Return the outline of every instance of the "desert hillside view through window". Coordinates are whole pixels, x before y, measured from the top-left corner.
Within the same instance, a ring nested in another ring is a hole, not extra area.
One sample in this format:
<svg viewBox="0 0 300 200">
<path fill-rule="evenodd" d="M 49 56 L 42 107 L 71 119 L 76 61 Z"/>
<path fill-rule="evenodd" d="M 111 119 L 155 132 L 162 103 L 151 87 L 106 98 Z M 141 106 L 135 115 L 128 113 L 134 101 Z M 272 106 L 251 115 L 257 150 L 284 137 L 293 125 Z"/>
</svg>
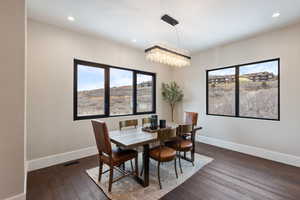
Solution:
<svg viewBox="0 0 300 200">
<path fill-rule="evenodd" d="M 78 65 L 77 74 L 77 116 L 105 115 L 105 68 L 92 67 L 83 65 Z M 134 95 L 133 86 L 133 78 L 134 74 L 133 71 L 115 68 L 109 68 L 109 82 L 110 86 L 109 91 L 109 116 L 118 115 L 122 115 L 133 114 L 133 93 Z M 136 73 L 136 79 L 137 109 L 136 107 L 137 112 L 151 112 L 153 109 L 153 76 L 151 75 Z"/>
<path fill-rule="evenodd" d="M 223 115 L 244 117 L 268 119 L 279 119 L 279 60 L 273 60 L 254 64 L 244 65 L 236 67 L 232 67 L 223 69 L 219 69 L 208 71 L 208 114 Z M 236 74 L 238 77 L 238 89 L 236 86 Z M 236 96 L 237 94 L 239 102 L 235 102 Z M 238 106 L 238 112 L 234 109 Z"/>
<path fill-rule="evenodd" d="M 209 111 L 211 114 L 228 115 L 232 116 L 235 115 L 235 68 L 227 68 L 229 69 L 225 69 L 213 71 L 212 70 L 209 74 Z"/>
<path fill-rule="evenodd" d="M 78 92 L 77 96 L 78 100 L 77 99 L 78 105 L 78 115 L 80 116 L 91 115 L 100 115 L 104 114 L 104 69 L 102 68 L 91 67 L 87 66 L 79 65 L 78 68 Z"/>
<path fill-rule="evenodd" d="M 110 115 L 119 115 L 132 114 L 133 112 L 133 108 L 132 110 L 133 104 L 133 74 L 131 71 L 112 68 L 110 70 Z"/>
<path fill-rule="evenodd" d="M 148 75 L 140 74 L 138 74 L 137 77 L 137 112 L 145 112 L 153 110 L 152 106 L 153 104 L 152 100 L 153 98 L 152 93 L 153 95 L 153 77 Z"/>
</svg>

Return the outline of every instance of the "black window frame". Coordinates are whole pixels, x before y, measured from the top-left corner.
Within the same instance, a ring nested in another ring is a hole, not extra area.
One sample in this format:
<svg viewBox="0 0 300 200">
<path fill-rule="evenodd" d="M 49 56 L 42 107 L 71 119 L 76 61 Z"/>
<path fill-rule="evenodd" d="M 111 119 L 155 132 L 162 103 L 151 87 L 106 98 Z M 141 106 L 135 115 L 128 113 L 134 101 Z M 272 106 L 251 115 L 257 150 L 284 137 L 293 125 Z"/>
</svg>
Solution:
<svg viewBox="0 0 300 200">
<path fill-rule="evenodd" d="M 80 120 L 103 118 L 117 117 L 128 116 L 140 115 L 151 114 L 156 114 L 156 73 L 143 71 L 110 65 L 99 63 L 92 62 L 78 59 L 74 59 L 73 62 L 74 71 L 73 78 L 73 121 Z M 104 86 L 104 114 L 100 115 L 96 115 L 78 116 L 78 98 L 77 94 L 78 84 L 78 65 L 84 65 L 90 67 L 95 67 L 104 69 L 104 77 L 105 81 Z M 131 71 L 133 74 L 133 94 L 132 98 L 133 104 L 133 110 L 132 114 L 116 115 L 110 115 L 110 68 L 113 68 L 123 70 Z M 137 75 L 140 74 L 152 76 L 153 83 L 152 88 L 152 111 L 144 112 L 137 112 Z"/>
<path fill-rule="evenodd" d="M 206 70 L 206 115 L 214 116 L 229 117 L 239 118 L 254 119 L 265 120 L 276 121 L 280 121 L 280 58 L 274 58 L 276 59 L 271 59 L 254 62 L 241 64 L 224 67 Z M 239 110 L 240 106 L 240 98 L 239 91 L 240 93 L 239 86 L 239 75 L 240 75 L 239 71 L 240 67 L 268 62 L 272 62 L 273 61 L 277 61 L 278 63 L 278 109 L 278 118 L 275 119 L 269 118 L 250 117 L 246 116 L 240 116 Z M 229 69 L 230 68 L 235 68 L 235 115 L 210 114 L 209 112 L 209 72 L 219 70 L 225 69 Z"/>
</svg>

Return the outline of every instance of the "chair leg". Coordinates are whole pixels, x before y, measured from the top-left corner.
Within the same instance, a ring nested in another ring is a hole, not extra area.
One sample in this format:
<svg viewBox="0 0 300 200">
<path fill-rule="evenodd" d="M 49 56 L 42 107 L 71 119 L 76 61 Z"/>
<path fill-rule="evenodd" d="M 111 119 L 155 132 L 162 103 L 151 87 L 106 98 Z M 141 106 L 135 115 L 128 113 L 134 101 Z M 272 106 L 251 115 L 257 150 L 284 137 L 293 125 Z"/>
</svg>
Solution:
<svg viewBox="0 0 300 200">
<path fill-rule="evenodd" d="M 183 173 L 181 162 L 181 155 L 179 151 L 179 157 L 178 155 L 179 159 L 179 163 L 181 174 Z"/>
<path fill-rule="evenodd" d="M 138 166 L 138 156 L 136 156 L 135 161 L 135 173 L 137 177 L 139 175 L 138 171 L 139 173 Z"/>
<path fill-rule="evenodd" d="M 102 175 L 103 167 L 103 162 L 101 161 L 99 161 L 99 169 L 98 182 L 100 183 Z"/>
<path fill-rule="evenodd" d="M 143 174 L 144 167 L 143 165 L 141 171 L 140 176 L 144 175 Z"/>
<path fill-rule="evenodd" d="M 157 170 L 158 174 L 158 178 L 159 184 L 160 189 L 162 189 L 160 177 L 160 162 L 158 162 L 158 167 L 157 168 L 158 172 Z"/>
<path fill-rule="evenodd" d="M 178 178 L 177 167 L 177 160 L 175 156 L 174 162 L 174 166 L 175 170 L 176 178 Z"/>
<path fill-rule="evenodd" d="M 112 188 L 113 176 L 113 166 L 110 166 L 110 172 L 109 183 L 109 187 L 108 192 L 111 192 Z"/>
<path fill-rule="evenodd" d="M 193 168 L 195 166 L 194 163 L 194 158 L 192 150 L 191 152 L 191 156 L 192 164 Z"/>
<path fill-rule="evenodd" d="M 125 171 L 125 161 L 122 165 L 123 170 Z"/>
<path fill-rule="evenodd" d="M 132 160 L 130 160 L 131 168 L 132 173 L 134 170 L 133 164 Z"/>
<path fill-rule="evenodd" d="M 194 164 L 195 158 L 195 153 L 193 149 L 191 152 L 191 155 L 192 165 L 195 166 Z"/>
</svg>

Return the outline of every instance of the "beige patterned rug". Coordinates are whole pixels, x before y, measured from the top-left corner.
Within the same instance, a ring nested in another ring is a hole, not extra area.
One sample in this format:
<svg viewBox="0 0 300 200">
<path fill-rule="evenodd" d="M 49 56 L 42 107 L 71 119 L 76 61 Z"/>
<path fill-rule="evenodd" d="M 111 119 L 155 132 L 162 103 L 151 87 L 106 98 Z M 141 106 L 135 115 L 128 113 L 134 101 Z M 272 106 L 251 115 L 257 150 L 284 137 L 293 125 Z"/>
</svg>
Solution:
<svg viewBox="0 0 300 200">
<path fill-rule="evenodd" d="M 100 187 L 107 197 L 113 200 L 156 200 L 160 198 L 181 184 L 207 164 L 211 162 L 214 159 L 199 154 L 195 154 L 195 166 L 193 167 L 191 163 L 181 159 L 183 174 L 180 173 L 179 165 L 177 162 L 178 178 L 177 180 L 174 169 L 174 162 L 170 162 L 161 164 L 160 168 L 160 172 L 162 184 L 162 188 L 160 191 L 157 176 L 157 162 L 153 160 L 150 160 L 150 185 L 145 188 L 139 184 L 131 177 L 126 177 L 112 184 L 112 193 L 108 193 L 108 187 L 109 173 L 102 174 L 102 178 L 101 183 L 98 183 L 98 167 L 87 170 L 87 173 L 94 182 Z M 140 152 L 139 159 L 139 170 L 141 169 L 142 161 L 142 156 Z M 120 173 L 116 170 L 114 170 L 114 178 L 120 176 Z M 126 162 L 126 169 L 130 170 L 130 162 Z M 109 168 L 104 164 L 103 171 Z"/>
</svg>

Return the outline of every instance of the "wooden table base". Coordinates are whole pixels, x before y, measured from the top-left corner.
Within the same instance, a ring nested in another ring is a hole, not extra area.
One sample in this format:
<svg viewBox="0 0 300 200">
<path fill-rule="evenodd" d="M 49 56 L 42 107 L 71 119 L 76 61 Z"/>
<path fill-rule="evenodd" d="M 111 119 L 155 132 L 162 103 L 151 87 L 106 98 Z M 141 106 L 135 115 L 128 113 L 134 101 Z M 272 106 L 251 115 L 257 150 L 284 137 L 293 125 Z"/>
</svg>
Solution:
<svg viewBox="0 0 300 200">
<path fill-rule="evenodd" d="M 144 187 L 148 187 L 149 185 L 149 166 L 150 160 L 149 153 L 150 149 L 149 144 L 145 144 L 144 146 L 143 144 L 143 165 L 144 167 L 143 178 L 142 178 L 138 176 L 139 175 L 135 176 L 135 180 Z"/>
</svg>

